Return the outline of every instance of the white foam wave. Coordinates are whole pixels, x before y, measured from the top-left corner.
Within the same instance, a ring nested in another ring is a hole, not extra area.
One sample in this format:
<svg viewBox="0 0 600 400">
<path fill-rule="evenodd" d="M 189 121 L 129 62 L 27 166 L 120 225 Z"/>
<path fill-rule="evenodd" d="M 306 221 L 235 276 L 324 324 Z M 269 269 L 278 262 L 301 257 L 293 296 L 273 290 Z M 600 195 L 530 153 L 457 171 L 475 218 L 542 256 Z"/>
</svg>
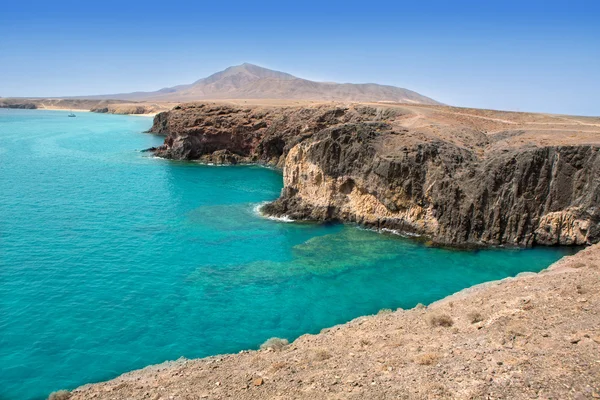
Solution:
<svg viewBox="0 0 600 400">
<path fill-rule="evenodd" d="M 379 231 L 396 235 L 407 237 L 419 237 L 422 235 L 415 233 L 402 231 L 394 229 L 385 228 L 381 228 Z"/>
<path fill-rule="evenodd" d="M 379 228 L 366 227 L 358 226 L 358 229 L 360 229 L 374 232 L 379 233 L 386 233 L 395 235 L 403 237 L 420 237 L 421 235 L 416 233 L 408 232 L 403 231 L 394 229 L 387 228 L 383 228 L 377 229 Z"/>
<path fill-rule="evenodd" d="M 295 221 L 289 217 L 290 216 L 284 215 L 280 217 L 274 216 L 266 216 L 268 219 L 276 221 L 288 223 L 293 222 Z"/>
<path fill-rule="evenodd" d="M 277 216 L 265 215 L 261 210 L 264 205 L 268 203 L 269 202 L 262 202 L 253 207 L 254 214 L 255 213 L 264 218 L 280 222 L 290 223 L 295 221 L 288 216 L 286 215 L 281 216 Z"/>
</svg>

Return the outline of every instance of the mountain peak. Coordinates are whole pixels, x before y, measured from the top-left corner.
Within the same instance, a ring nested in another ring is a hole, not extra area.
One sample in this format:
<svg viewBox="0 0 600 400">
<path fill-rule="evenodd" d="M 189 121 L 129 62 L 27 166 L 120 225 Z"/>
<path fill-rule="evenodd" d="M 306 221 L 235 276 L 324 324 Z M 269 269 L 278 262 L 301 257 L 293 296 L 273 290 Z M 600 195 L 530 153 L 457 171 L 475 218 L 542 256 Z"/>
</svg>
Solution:
<svg viewBox="0 0 600 400">
<path fill-rule="evenodd" d="M 407 89 L 397 87 L 372 84 L 339 84 L 331 82 L 316 82 L 296 77 L 290 74 L 270 69 L 253 64 L 245 62 L 239 65 L 234 65 L 191 84 L 176 86 L 172 88 L 165 88 L 155 92 L 136 93 L 97 97 L 132 100 L 177 101 L 176 102 L 225 99 L 297 99 L 327 101 L 339 101 L 376 102 L 381 101 L 426 104 L 440 104 L 434 100 Z"/>
<path fill-rule="evenodd" d="M 224 77 L 239 74 L 245 75 L 249 78 L 253 78 L 253 80 L 262 79 L 297 79 L 293 76 L 283 72 L 273 70 L 253 64 L 244 62 L 246 63 L 229 67 L 224 70 L 212 75 L 206 79 L 217 76 L 220 79 Z"/>
</svg>

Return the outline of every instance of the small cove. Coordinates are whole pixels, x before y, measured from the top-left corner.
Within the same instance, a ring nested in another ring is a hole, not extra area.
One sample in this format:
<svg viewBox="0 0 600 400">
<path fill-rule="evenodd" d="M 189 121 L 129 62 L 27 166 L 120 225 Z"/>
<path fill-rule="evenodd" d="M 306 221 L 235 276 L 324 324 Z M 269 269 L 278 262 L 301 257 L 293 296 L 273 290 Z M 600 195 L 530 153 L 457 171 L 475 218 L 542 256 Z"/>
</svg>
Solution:
<svg viewBox="0 0 600 400">
<path fill-rule="evenodd" d="M 42 399 L 51 391 L 109 379 L 130 370 L 181 357 L 193 358 L 257 347 L 272 335 L 292 339 L 385 308 L 410 308 L 419 303 L 427 304 L 472 285 L 529 271 L 537 272 L 575 250 L 565 248 L 505 249 L 466 251 L 432 248 L 413 240 L 343 225 L 288 223 L 260 217 L 255 210 L 258 204 L 277 198 L 283 185 L 280 172 L 255 166 L 215 167 L 156 159 L 138 151 L 161 143 L 163 138 L 141 133 L 150 127 L 151 118 L 83 113 L 69 119 L 64 111 L 0 110 L 0 358 L 4 370 L 0 378 L 0 399 Z"/>
</svg>

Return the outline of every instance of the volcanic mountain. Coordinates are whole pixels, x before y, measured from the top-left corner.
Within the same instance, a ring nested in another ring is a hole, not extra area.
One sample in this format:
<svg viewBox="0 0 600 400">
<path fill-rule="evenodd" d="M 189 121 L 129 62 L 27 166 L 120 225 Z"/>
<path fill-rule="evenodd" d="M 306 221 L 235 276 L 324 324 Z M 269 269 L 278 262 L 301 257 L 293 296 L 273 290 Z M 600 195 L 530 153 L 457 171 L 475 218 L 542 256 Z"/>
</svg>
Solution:
<svg viewBox="0 0 600 400">
<path fill-rule="evenodd" d="M 233 99 L 295 99 L 325 101 L 350 101 L 373 102 L 379 101 L 424 104 L 441 104 L 436 101 L 413 91 L 398 87 L 369 83 L 361 84 L 321 82 L 312 81 L 296 77 L 287 73 L 272 70 L 251 64 L 245 63 L 237 66 L 233 66 L 190 84 L 171 87 L 152 92 L 138 92 L 123 94 L 92 96 L 86 98 L 144 101 L 184 102 L 202 100 Z"/>
</svg>

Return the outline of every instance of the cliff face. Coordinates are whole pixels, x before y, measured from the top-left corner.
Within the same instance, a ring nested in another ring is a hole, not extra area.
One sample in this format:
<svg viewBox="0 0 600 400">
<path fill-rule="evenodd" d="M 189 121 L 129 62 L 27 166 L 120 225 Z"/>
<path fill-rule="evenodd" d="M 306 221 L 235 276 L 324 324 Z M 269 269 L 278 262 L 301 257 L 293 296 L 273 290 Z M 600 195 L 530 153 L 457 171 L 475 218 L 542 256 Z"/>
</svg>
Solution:
<svg viewBox="0 0 600 400">
<path fill-rule="evenodd" d="M 196 104 L 187 104 L 157 116 L 151 131 L 168 135 L 164 144 L 155 153 L 166 158 L 196 160 L 217 163 L 253 162 L 280 166 L 284 172 L 284 187 L 280 198 L 263 209 L 266 213 L 299 219 L 348 221 L 380 229 L 390 229 L 429 236 L 436 243 L 448 245 L 578 245 L 598 242 L 600 238 L 600 160 L 595 121 L 554 121 L 553 117 L 522 114 L 491 116 L 483 111 L 419 106 L 388 107 L 359 105 L 270 108 Z"/>
<path fill-rule="evenodd" d="M 24 101 L 15 101 L 12 99 L 1 99 L 0 97 L 0 108 L 24 109 L 36 109 L 37 107 L 35 103 Z"/>
<path fill-rule="evenodd" d="M 368 107 L 347 109 L 342 107 L 329 106 L 268 108 L 258 107 L 247 107 L 243 108 L 216 104 L 190 104 L 179 105 L 169 112 L 161 113 L 156 116 L 150 132 L 167 135 L 164 145 L 156 150 L 156 155 L 171 159 L 201 160 L 220 163 L 250 162 L 273 165 L 283 167 L 287 153 L 297 144 L 311 137 L 316 133 L 328 127 L 371 120 Z"/>
</svg>

